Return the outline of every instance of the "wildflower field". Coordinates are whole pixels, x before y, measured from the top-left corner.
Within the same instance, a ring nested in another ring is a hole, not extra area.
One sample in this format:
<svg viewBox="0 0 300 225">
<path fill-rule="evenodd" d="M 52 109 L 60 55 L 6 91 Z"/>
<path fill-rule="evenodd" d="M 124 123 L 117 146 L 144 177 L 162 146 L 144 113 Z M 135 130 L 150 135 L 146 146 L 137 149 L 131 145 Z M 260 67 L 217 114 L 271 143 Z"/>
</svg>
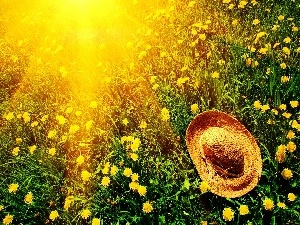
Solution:
<svg viewBox="0 0 300 225">
<path fill-rule="evenodd" d="M 0 224 L 15 224 L 19 225 L 36 224 L 89 224 L 93 225 L 120 224 L 202 224 L 269 224 L 300 224 L 300 104 L 300 0 L 194 0 L 63 0 L 59 1 L 17 0 L 0 0 Z M 234 116 L 252 133 L 260 149 L 263 165 L 262 174 L 257 186 L 247 194 L 237 198 L 224 198 L 211 193 L 209 183 L 201 179 L 189 154 L 185 140 L 187 127 L 196 115 L 207 110 L 218 110 Z"/>
</svg>

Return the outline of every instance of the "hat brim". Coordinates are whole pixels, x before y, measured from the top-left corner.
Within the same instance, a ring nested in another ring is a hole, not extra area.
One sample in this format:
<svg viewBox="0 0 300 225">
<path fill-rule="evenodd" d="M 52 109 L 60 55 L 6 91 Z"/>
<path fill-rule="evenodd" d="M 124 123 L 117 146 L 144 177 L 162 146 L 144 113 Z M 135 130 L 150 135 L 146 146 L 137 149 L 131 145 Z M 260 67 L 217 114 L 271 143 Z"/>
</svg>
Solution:
<svg viewBox="0 0 300 225">
<path fill-rule="evenodd" d="M 196 116 L 189 125 L 186 132 L 186 142 L 189 153 L 202 180 L 207 181 L 210 186 L 210 191 L 215 194 L 223 197 L 232 198 L 239 197 L 251 191 L 258 183 L 261 176 L 262 168 L 262 162 L 260 150 L 254 138 L 248 130 L 236 119 L 225 113 L 217 111 L 206 111 Z M 244 157 L 244 172 L 242 176 L 235 178 L 230 178 L 219 175 L 205 159 L 202 148 L 199 141 L 203 132 L 211 127 L 218 127 L 226 129 L 235 134 L 237 138 L 237 142 L 243 142 L 243 146 L 247 146 L 243 153 Z"/>
</svg>

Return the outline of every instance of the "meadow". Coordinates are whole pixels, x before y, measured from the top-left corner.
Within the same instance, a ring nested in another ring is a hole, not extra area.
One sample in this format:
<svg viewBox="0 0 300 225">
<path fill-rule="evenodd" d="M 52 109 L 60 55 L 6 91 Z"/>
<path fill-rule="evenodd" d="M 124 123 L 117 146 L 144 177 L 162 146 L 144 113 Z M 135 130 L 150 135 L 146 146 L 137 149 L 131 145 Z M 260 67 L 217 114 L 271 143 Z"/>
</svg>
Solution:
<svg viewBox="0 0 300 225">
<path fill-rule="evenodd" d="M 271 0 L 203 0 L 133 1 L 112 0 L 40 1 L 0 0 L 0 224 L 90 224 L 95 225 L 114 224 L 198 224 L 205 225 L 244 224 L 248 225 L 265 224 L 300 224 L 300 157 L 299 153 L 300 111 L 300 2 L 296 0 L 287 1 Z M 238 198 L 224 198 L 211 193 L 209 184 L 201 179 L 190 157 L 185 140 L 187 126 L 196 115 L 207 110 L 218 110 L 236 117 L 253 135 L 260 149 L 263 162 L 262 174 L 258 185 L 249 193 Z"/>
</svg>

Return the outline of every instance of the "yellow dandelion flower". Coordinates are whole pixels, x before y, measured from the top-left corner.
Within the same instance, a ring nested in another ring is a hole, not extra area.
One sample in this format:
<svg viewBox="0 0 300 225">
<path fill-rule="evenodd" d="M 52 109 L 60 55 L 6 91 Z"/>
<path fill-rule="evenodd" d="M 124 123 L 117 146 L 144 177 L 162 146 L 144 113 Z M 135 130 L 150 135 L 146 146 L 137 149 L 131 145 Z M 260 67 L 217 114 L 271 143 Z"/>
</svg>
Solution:
<svg viewBox="0 0 300 225">
<path fill-rule="evenodd" d="M 156 82 L 156 80 L 157 76 L 150 76 L 150 83 L 152 84 Z"/>
<path fill-rule="evenodd" d="M 235 19 L 232 21 L 232 25 L 235 26 L 238 24 L 238 20 L 236 19 Z"/>
<path fill-rule="evenodd" d="M 206 39 L 206 34 L 204 33 L 200 34 L 199 35 L 199 39 L 203 41 Z"/>
<path fill-rule="evenodd" d="M 78 117 L 82 115 L 82 111 L 79 110 L 75 112 L 75 115 Z"/>
<path fill-rule="evenodd" d="M 54 138 L 56 136 L 57 132 L 56 130 L 51 130 L 48 132 L 48 136 L 46 137 L 50 138 Z"/>
<path fill-rule="evenodd" d="M 132 170 L 129 168 L 125 168 L 124 170 L 124 174 L 126 177 L 130 177 L 132 173 Z"/>
<path fill-rule="evenodd" d="M 262 106 L 259 100 L 256 100 L 253 105 L 255 109 L 258 109 L 256 110 L 261 109 Z"/>
<path fill-rule="evenodd" d="M 138 190 L 139 185 L 138 182 L 134 181 L 133 181 L 129 183 L 129 188 L 133 190 L 134 191 Z"/>
<path fill-rule="evenodd" d="M 127 118 L 126 118 L 122 120 L 122 123 L 126 126 L 129 122 Z"/>
<path fill-rule="evenodd" d="M 274 31 L 275 31 L 281 26 L 277 25 L 274 25 L 271 30 Z"/>
<path fill-rule="evenodd" d="M 1 212 L 4 208 L 4 206 L 2 205 L 0 205 L 0 210 Z"/>
<path fill-rule="evenodd" d="M 205 193 L 209 191 L 210 187 L 207 181 L 203 181 L 200 183 L 200 187 L 201 193 Z"/>
<path fill-rule="evenodd" d="M 269 105 L 267 104 L 268 105 L 263 105 L 261 108 L 262 112 L 265 112 L 270 109 Z"/>
<path fill-rule="evenodd" d="M 54 156 L 56 152 L 56 149 L 55 148 L 51 148 L 48 150 L 48 154 L 52 156 Z"/>
<path fill-rule="evenodd" d="M 138 181 L 139 175 L 136 173 L 132 173 L 131 176 L 132 181 Z"/>
<path fill-rule="evenodd" d="M 21 144 L 22 140 L 22 138 L 16 138 L 16 144 L 19 145 Z"/>
<path fill-rule="evenodd" d="M 139 127 L 142 129 L 145 129 L 147 127 L 147 123 L 143 120 L 142 120 Z"/>
<path fill-rule="evenodd" d="M 297 101 L 290 101 L 290 104 L 292 108 L 295 108 L 299 106 L 299 102 Z"/>
<path fill-rule="evenodd" d="M 93 218 L 92 223 L 92 225 L 101 225 L 101 222 L 99 218 Z"/>
<path fill-rule="evenodd" d="M 288 43 L 292 42 L 291 41 L 291 38 L 290 37 L 286 37 L 283 41 L 283 42 Z"/>
<path fill-rule="evenodd" d="M 138 59 L 141 60 L 147 55 L 147 52 L 145 51 L 141 51 L 138 56 Z"/>
<path fill-rule="evenodd" d="M 280 66 L 282 69 L 286 69 L 287 65 L 285 63 L 281 63 Z"/>
<path fill-rule="evenodd" d="M 56 119 L 60 125 L 61 125 L 65 124 L 67 120 L 64 116 L 60 115 L 58 115 L 57 114 Z"/>
<path fill-rule="evenodd" d="M 68 210 L 74 200 L 74 196 L 67 196 L 65 200 L 64 207 L 65 210 Z"/>
<path fill-rule="evenodd" d="M 287 134 L 287 136 L 285 136 L 289 139 L 291 139 L 295 138 L 295 134 L 291 129 Z"/>
<path fill-rule="evenodd" d="M 93 175 L 86 170 L 83 170 L 81 173 L 81 177 L 84 182 L 88 181 L 91 177 Z"/>
<path fill-rule="evenodd" d="M 98 107 L 98 103 L 96 101 L 92 101 L 91 103 L 90 101 L 90 108 L 95 109 Z"/>
<path fill-rule="evenodd" d="M 139 185 L 138 190 L 138 194 L 139 192 L 140 196 L 145 196 L 147 192 L 147 190 L 146 186 Z"/>
<path fill-rule="evenodd" d="M 37 147 L 36 145 L 32 145 L 34 146 L 30 146 L 29 149 L 30 154 L 33 154 Z"/>
<path fill-rule="evenodd" d="M 144 203 L 143 204 L 143 209 L 142 207 L 143 212 L 148 213 L 150 213 L 153 209 L 153 208 L 152 204 L 148 201 Z"/>
<path fill-rule="evenodd" d="M 90 130 L 93 124 L 93 120 L 90 120 L 85 124 L 86 130 Z"/>
<path fill-rule="evenodd" d="M 285 112 L 281 115 L 288 119 L 293 115 L 290 113 Z"/>
<path fill-rule="evenodd" d="M 249 209 L 247 205 L 241 205 L 239 209 L 240 215 L 245 215 L 249 213 Z"/>
<path fill-rule="evenodd" d="M 249 2 L 243 0 L 239 2 L 238 8 L 245 8 L 245 7 L 248 3 Z"/>
<path fill-rule="evenodd" d="M 14 113 L 13 112 L 9 112 L 4 118 L 9 121 L 13 119 L 14 117 Z"/>
<path fill-rule="evenodd" d="M 61 138 L 62 142 L 66 142 L 68 138 L 68 136 L 67 135 L 63 135 Z"/>
<path fill-rule="evenodd" d="M 181 77 L 177 79 L 177 86 L 180 87 L 188 81 L 189 81 L 189 78 L 187 77 Z"/>
<path fill-rule="evenodd" d="M 223 212 L 222 216 L 223 214 L 223 219 L 226 221 L 232 221 L 232 220 L 234 217 L 234 211 L 230 208 L 224 208 Z"/>
<path fill-rule="evenodd" d="M 102 179 L 101 184 L 102 185 L 106 187 L 110 184 L 110 178 L 106 176 L 105 175 Z"/>
<path fill-rule="evenodd" d="M 278 202 L 277 205 L 279 208 L 286 209 L 286 204 L 282 202 Z"/>
<path fill-rule="evenodd" d="M 133 152 L 137 151 L 139 147 L 141 144 L 141 142 L 139 138 L 134 138 L 134 140 L 133 140 L 131 145 L 131 149 Z"/>
<path fill-rule="evenodd" d="M 130 157 L 133 161 L 137 161 L 138 157 L 139 156 L 135 153 L 132 153 L 130 156 Z"/>
<path fill-rule="evenodd" d="M 167 108 L 163 108 L 161 111 L 161 116 L 163 121 L 168 121 L 170 118 L 169 110 Z"/>
<path fill-rule="evenodd" d="M 14 156 L 18 156 L 20 150 L 19 147 L 15 147 L 12 151 L 12 155 Z"/>
<path fill-rule="evenodd" d="M 154 84 L 152 87 L 153 90 L 157 90 L 159 87 L 159 85 L 158 84 Z"/>
<path fill-rule="evenodd" d="M 13 183 L 11 184 L 10 184 L 8 189 L 9 193 L 14 193 L 14 195 L 17 191 L 19 186 L 17 183 Z"/>
<path fill-rule="evenodd" d="M 284 179 L 288 180 L 292 178 L 293 174 L 291 170 L 287 168 L 286 168 L 281 172 L 283 173 L 281 173 Z"/>
<path fill-rule="evenodd" d="M 53 212 L 52 210 L 49 216 L 49 219 L 53 221 L 59 217 L 59 215 L 57 211 L 58 210 L 54 210 Z"/>
<path fill-rule="evenodd" d="M 284 20 L 284 16 L 283 15 L 279 15 L 278 18 L 279 22 L 280 21 Z"/>
<path fill-rule="evenodd" d="M 276 115 L 278 115 L 278 110 L 274 109 L 271 110 L 272 112 L 273 113 Z"/>
<path fill-rule="evenodd" d="M 228 4 L 232 1 L 230 0 L 223 0 L 223 3 Z"/>
<path fill-rule="evenodd" d="M 230 3 L 232 4 L 229 4 L 228 9 L 233 9 L 234 8 L 234 4 Z"/>
<path fill-rule="evenodd" d="M 113 165 L 110 170 L 110 174 L 113 176 L 117 174 L 118 170 L 118 167 L 114 165 Z"/>
<path fill-rule="evenodd" d="M 286 55 L 290 55 L 290 49 L 287 47 L 283 47 L 282 50 Z"/>
<path fill-rule="evenodd" d="M 188 5 L 188 7 L 194 7 L 194 6 L 196 3 L 196 1 L 190 1 Z"/>
<path fill-rule="evenodd" d="M 83 155 L 81 155 L 77 157 L 76 161 L 77 165 L 82 165 L 83 164 L 85 159 Z"/>
<path fill-rule="evenodd" d="M 12 223 L 13 219 L 13 215 L 8 214 L 4 217 L 3 222 L 3 224 L 6 225 L 8 225 Z"/>
<path fill-rule="evenodd" d="M 299 125 L 300 124 L 296 121 L 298 120 L 291 120 L 289 123 L 290 126 L 291 124 L 291 127 L 297 129 Z"/>
<path fill-rule="evenodd" d="M 292 29 L 293 32 L 295 32 L 299 31 L 299 28 L 297 26 L 293 26 Z"/>
<path fill-rule="evenodd" d="M 283 163 L 285 161 L 286 151 L 286 146 L 284 145 L 280 145 L 278 148 L 277 152 L 276 153 L 276 159 L 279 163 Z"/>
<path fill-rule="evenodd" d="M 89 209 L 84 209 L 81 213 L 81 217 L 84 219 L 88 219 L 90 217 L 91 213 Z"/>
<path fill-rule="evenodd" d="M 263 54 L 267 54 L 268 49 L 266 48 L 261 48 L 259 51 L 259 53 Z"/>
<path fill-rule="evenodd" d="M 289 142 L 287 145 L 287 150 L 292 153 L 293 152 L 296 150 L 296 144 L 293 142 Z"/>
<path fill-rule="evenodd" d="M 281 104 L 279 107 L 280 110 L 286 110 L 286 104 Z"/>
<path fill-rule="evenodd" d="M 71 125 L 69 129 L 69 133 L 71 134 L 75 134 L 78 130 L 79 131 L 80 128 L 79 125 Z"/>
<path fill-rule="evenodd" d="M 24 201 L 26 204 L 31 204 L 33 200 L 33 196 L 32 192 L 30 192 L 25 196 Z"/>
<path fill-rule="evenodd" d="M 255 25 L 259 24 L 260 22 L 260 20 L 258 19 L 254 19 L 252 24 Z"/>
<path fill-rule="evenodd" d="M 288 196 L 288 200 L 291 201 L 295 201 L 296 199 L 296 195 L 292 193 L 289 193 Z"/>
<path fill-rule="evenodd" d="M 270 211 L 273 210 L 274 206 L 274 204 L 273 200 L 269 198 L 266 198 L 263 200 L 263 204 L 265 209 Z"/>
<path fill-rule="evenodd" d="M 220 74 L 217 72 L 213 72 L 211 76 L 213 77 L 211 78 L 216 78 L 216 79 L 220 77 Z"/>
<path fill-rule="evenodd" d="M 69 114 L 73 112 L 73 107 L 68 107 L 65 112 L 65 113 Z"/>
<path fill-rule="evenodd" d="M 273 47 L 274 49 L 281 44 L 277 42 L 278 43 L 275 43 Z"/>
<path fill-rule="evenodd" d="M 191 110 L 193 114 L 196 114 L 199 110 L 198 104 L 192 104 L 191 106 Z"/>
<path fill-rule="evenodd" d="M 35 121 L 31 123 L 31 127 L 35 127 L 38 126 L 38 121 Z"/>
<path fill-rule="evenodd" d="M 102 170 L 103 175 L 104 174 L 108 174 L 110 169 L 110 167 L 109 166 L 105 166 Z"/>
<path fill-rule="evenodd" d="M 42 122 L 45 122 L 48 118 L 49 116 L 48 115 L 44 115 L 41 119 Z"/>
<path fill-rule="evenodd" d="M 28 112 L 24 112 L 22 116 L 25 123 L 30 122 L 31 118 L 30 119 L 30 114 Z"/>
</svg>

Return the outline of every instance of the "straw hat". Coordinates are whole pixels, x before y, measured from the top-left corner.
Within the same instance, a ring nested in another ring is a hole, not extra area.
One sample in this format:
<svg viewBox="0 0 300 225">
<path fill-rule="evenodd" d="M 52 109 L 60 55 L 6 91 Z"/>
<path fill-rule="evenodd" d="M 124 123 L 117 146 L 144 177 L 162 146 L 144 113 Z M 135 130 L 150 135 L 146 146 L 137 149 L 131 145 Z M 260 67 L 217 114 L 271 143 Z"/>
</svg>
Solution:
<svg viewBox="0 0 300 225">
<path fill-rule="evenodd" d="M 231 116 L 225 113 L 216 111 L 207 111 L 195 117 L 191 122 L 186 132 L 186 139 L 187 147 L 191 157 L 202 180 L 209 183 L 211 192 L 219 196 L 231 198 L 239 197 L 251 191 L 257 184 L 260 178 L 262 170 L 262 162 L 260 150 L 255 140 L 248 130 L 237 120 Z"/>
</svg>

